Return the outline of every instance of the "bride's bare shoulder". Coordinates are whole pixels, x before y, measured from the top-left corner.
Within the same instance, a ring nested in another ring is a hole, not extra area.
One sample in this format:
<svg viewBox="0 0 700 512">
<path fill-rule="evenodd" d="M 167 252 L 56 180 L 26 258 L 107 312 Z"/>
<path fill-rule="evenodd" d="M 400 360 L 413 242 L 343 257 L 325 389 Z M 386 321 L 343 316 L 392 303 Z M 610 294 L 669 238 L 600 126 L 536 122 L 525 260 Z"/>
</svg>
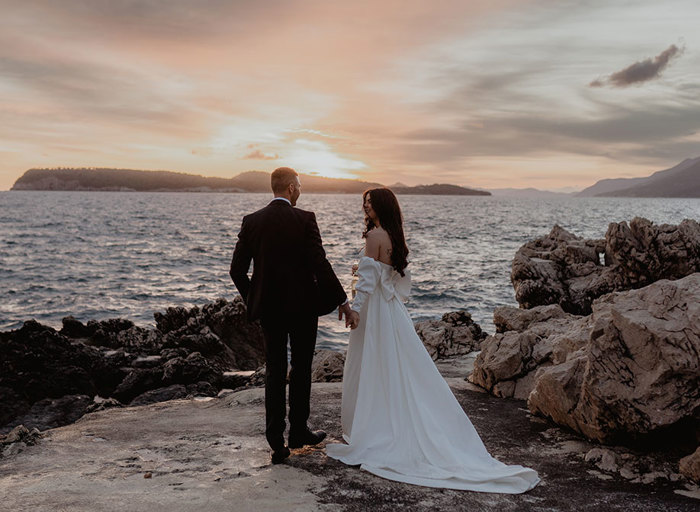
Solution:
<svg viewBox="0 0 700 512">
<path fill-rule="evenodd" d="M 380 227 L 378 227 L 369 231 L 366 236 L 366 240 L 365 255 L 387 264 L 391 264 L 391 241 L 387 231 Z"/>
<path fill-rule="evenodd" d="M 379 241 L 385 241 L 390 240 L 389 234 L 386 230 L 381 227 L 377 227 L 367 232 L 367 238 Z"/>
</svg>

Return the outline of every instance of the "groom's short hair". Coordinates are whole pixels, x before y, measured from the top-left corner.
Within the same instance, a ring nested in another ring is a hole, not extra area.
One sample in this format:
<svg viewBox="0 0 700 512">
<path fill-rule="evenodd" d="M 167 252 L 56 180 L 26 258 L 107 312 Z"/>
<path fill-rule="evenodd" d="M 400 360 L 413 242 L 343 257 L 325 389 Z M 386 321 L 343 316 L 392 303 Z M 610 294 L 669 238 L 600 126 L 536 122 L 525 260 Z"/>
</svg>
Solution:
<svg viewBox="0 0 700 512">
<path fill-rule="evenodd" d="M 299 175 L 294 169 L 287 167 L 281 167 L 274 170 L 271 175 L 271 188 L 274 193 L 283 193 L 289 185 L 295 183 L 295 178 Z"/>
</svg>

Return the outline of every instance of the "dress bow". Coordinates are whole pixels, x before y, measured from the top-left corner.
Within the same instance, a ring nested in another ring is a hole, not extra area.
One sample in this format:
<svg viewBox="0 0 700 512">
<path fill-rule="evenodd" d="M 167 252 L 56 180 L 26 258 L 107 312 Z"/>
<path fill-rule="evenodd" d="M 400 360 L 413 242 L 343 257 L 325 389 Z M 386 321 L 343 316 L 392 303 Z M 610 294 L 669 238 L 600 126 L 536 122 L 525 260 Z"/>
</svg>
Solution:
<svg viewBox="0 0 700 512">
<path fill-rule="evenodd" d="M 360 259 L 358 271 L 359 280 L 356 290 L 372 293 L 377 286 L 380 288 L 383 298 L 387 301 L 397 298 L 402 301 L 406 301 L 410 295 L 411 284 L 410 273 L 406 270 L 404 278 L 389 265 L 377 261 L 372 258 L 364 256 Z"/>
</svg>

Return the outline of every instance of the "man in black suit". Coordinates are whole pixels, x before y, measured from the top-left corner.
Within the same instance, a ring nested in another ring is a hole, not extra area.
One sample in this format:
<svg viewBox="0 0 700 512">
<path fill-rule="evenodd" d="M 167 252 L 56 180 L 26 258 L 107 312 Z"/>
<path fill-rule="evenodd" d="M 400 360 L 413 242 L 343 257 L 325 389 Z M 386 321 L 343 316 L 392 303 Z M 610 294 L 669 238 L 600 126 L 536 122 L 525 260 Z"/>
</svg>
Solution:
<svg viewBox="0 0 700 512">
<path fill-rule="evenodd" d="M 272 462 L 279 463 L 289 456 L 289 449 L 320 443 L 327 435 L 322 431 L 312 432 L 306 424 L 310 413 L 311 367 L 316 339 L 318 317 L 339 308 L 339 319 L 345 316 L 346 325 L 354 329 L 359 321 L 359 315 L 350 309 L 345 292 L 326 258 L 314 213 L 295 208 L 301 187 L 298 175 L 292 168 L 280 167 L 271 174 L 271 185 L 275 198 L 265 207 L 244 217 L 230 267 L 230 276 L 247 305 L 249 321 L 260 320 L 264 335 L 266 360 L 265 398 L 266 414 L 266 437 L 273 451 Z M 284 443 L 286 405 L 287 343 L 289 339 L 291 350 L 291 369 L 289 375 L 289 429 L 288 448 Z M 252 280 L 247 277 L 251 259 L 253 263 Z"/>
</svg>

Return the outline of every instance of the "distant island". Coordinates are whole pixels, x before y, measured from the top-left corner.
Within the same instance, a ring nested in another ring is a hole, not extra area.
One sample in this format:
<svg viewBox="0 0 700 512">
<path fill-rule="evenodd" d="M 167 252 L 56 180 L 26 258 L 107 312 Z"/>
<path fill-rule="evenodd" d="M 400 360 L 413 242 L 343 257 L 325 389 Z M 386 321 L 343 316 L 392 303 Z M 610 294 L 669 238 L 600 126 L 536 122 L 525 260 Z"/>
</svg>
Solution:
<svg viewBox="0 0 700 512">
<path fill-rule="evenodd" d="M 487 191 L 471 189 L 455 185 L 447 184 L 431 184 L 433 185 L 403 186 L 390 186 L 391 190 L 397 194 L 431 195 L 465 195 L 488 196 L 493 195 Z"/>
<path fill-rule="evenodd" d="M 562 198 L 571 197 L 572 193 L 557 192 L 546 190 L 542 190 L 530 187 L 522 189 L 512 188 L 490 189 L 491 193 L 495 196 L 501 197 L 518 198 L 537 198 L 541 199 L 556 198 Z"/>
<path fill-rule="evenodd" d="M 657 197 L 696 198 L 700 197 L 700 157 L 690 159 L 686 159 L 674 167 L 656 172 L 647 177 L 607 179 L 601 180 L 575 195 L 579 197 Z"/>
<path fill-rule="evenodd" d="M 248 171 L 231 178 L 208 177 L 180 172 L 100 168 L 66 168 L 50 169 L 28 169 L 14 184 L 11 190 L 18 191 L 26 190 L 61 191 L 128 191 L 151 192 L 270 192 L 270 174 L 262 171 Z M 303 190 L 307 193 L 342 193 L 359 194 L 370 188 L 383 187 L 378 183 L 357 180 L 330 178 L 311 175 L 301 175 Z M 398 184 L 390 188 L 397 194 L 434 195 L 464 195 L 491 196 L 490 192 L 446 184 L 422 185 L 411 187 Z"/>
</svg>

